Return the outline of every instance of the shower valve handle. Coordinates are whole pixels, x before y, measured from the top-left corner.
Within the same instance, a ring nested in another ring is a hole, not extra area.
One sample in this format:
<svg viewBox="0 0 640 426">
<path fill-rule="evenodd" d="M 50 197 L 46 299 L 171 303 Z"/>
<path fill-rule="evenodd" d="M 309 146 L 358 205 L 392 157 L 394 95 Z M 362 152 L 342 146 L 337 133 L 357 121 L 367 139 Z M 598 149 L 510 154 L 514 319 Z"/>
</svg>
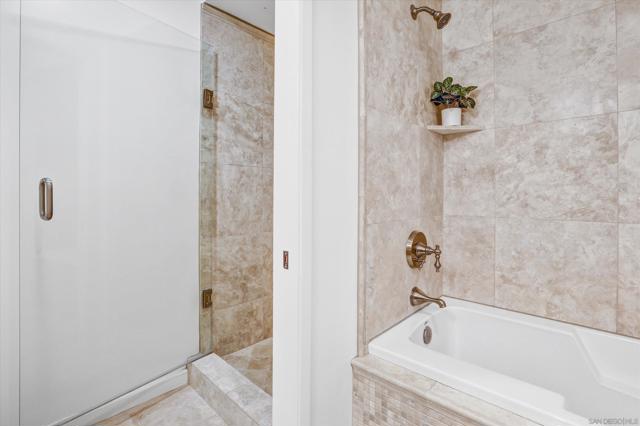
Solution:
<svg viewBox="0 0 640 426">
<path fill-rule="evenodd" d="M 439 246 L 440 245 L 435 245 L 435 249 L 433 251 L 435 259 L 434 268 L 435 266 L 436 272 L 439 272 L 441 268 L 441 266 L 440 257 L 442 252 Z"/>
<path fill-rule="evenodd" d="M 407 262 L 411 268 L 415 268 L 422 269 L 427 257 L 433 253 L 435 260 L 434 266 L 437 272 L 439 272 L 441 267 L 440 258 L 442 252 L 439 245 L 435 245 L 435 249 L 428 246 L 426 236 L 421 231 L 413 231 L 410 235 L 406 243 L 406 248 L 405 250 Z"/>
</svg>

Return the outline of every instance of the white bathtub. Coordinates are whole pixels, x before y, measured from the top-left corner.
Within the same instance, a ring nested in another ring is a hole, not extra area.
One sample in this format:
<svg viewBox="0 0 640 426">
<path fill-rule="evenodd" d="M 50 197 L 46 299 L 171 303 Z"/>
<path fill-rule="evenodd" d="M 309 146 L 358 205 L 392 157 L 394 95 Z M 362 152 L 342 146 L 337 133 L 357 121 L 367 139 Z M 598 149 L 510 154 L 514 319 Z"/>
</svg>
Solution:
<svg viewBox="0 0 640 426">
<path fill-rule="evenodd" d="M 431 305 L 419 311 L 369 343 L 369 353 L 406 368 L 545 425 L 579 425 L 596 424 L 589 419 L 599 419 L 605 424 L 624 424 L 617 419 L 626 418 L 629 424 L 640 424 L 640 340 L 450 298 L 445 298 L 448 307 L 443 310 Z M 432 339 L 429 345 L 423 343 L 423 331 L 426 323 L 432 328 Z M 607 419 L 615 419 L 614 423 L 604 423 Z"/>
</svg>

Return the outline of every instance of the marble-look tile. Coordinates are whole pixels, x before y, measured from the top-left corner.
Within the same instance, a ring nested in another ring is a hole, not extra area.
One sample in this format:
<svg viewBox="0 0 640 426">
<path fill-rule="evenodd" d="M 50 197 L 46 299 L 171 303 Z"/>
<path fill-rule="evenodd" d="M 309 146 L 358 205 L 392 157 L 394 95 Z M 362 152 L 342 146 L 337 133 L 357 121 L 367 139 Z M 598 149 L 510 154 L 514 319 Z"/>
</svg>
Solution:
<svg viewBox="0 0 640 426">
<path fill-rule="evenodd" d="M 260 425 L 271 426 L 271 412 L 272 398 L 219 356 L 212 354 L 197 361 L 192 364 L 189 377 L 190 383 L 210 405 L 215 406 L 221 417 L 230 424 L 242 426 L 246 425 L 255 426 Z M 257 352 L 263 352 L 263 348 L 270 349 L 269 344 L 261 344 Z"/>
<path fill-rule="evenodd" d="M 217 128 L 217 159 L 219 163 L 252 166 L 262 166 L 263 148 L 262 144 L 263 128 L 266 121 L 262 109 L 240 101 L 231 93 L 221 92 L 218 97 Z"/>
<path fill-rule="evenodd" d="M 222 309 L 222 307 L 213 311 L 213 326 L 212 326 L 214 345 L 214 351 L 221 356 L 229 354 L 264 339 L 264 328 L 262 323 L 264 319 L 264 304 L 262 299 L 253 301 Z"/>
<path fill-rule="evenodd" d="M 241 102 L 258 107 L 263 104 L 267 93 L 267 82 L 271 76 L 265 73 L 264 49 L 261 42 L 267 37 L 264 33 L 259 33 L 243 24 L 213 14 L 206 11 L 202 15 L 202 39 L 218 54 L 217 68 L 218 74 L 219 90 L 233 94 Z"/>
<path fill-rule="evenodd" d="M 215 255 L 215 264 L 213 292 L 213 309 L 224 308 L 259 299 L 270 293 L 272 254 L 271 246 L 272 238 L 272 233 L 260 233 L 262 234 L 222 237 L 217 239 Z"/>
<path fill-rule="evenodd" d="M 272 174 L 272 170 L 259 167 L 249 167 L 230 165 L 220 165 L 218 169 L 217 216 L 218 236 L 246 235 L 270 231 L 272 225 L 270 220 L 272 201 L 267 187 L 269 180 L 265 180 L 265 174 Z"/>
<path fill-rule="evenodd" d="M 619 270 L 617 320 L 617 332 L 623 334 L 635 337 L 640 339 L 640 225 L 629 225 L 621 224 L 619 227 Z"/>
<path fill-rule="evenodd" d="M 263 337 L 268 338 L 273 336 L 273 296 L 270 292 L 263 300 Z M 269 271 L 271 272 L 271 268 Z"/>
<path fill-rule="evenodd" d="M 496 130 L 496 214 L 500 217 L 514 216 L 531 218 L 615 222 L 617 217 L 617 167 L 618 155 L 616 114 L 610 114 L 593 117 L 564 120 Z"/>
<path fill-rule="evenodd" d="M 640 108 L 640 24 L 640 3 L 636 0 L 618 0 L 616 4 L 617 19 L 618 77 L 618 84 L 619 110 L 623 111 Z"/>
<path fill-rule="evenodd" d="M 515 34 L 495 39 L 495 96 L 496 108 L 495 123 L 498 128 L 522 124 L 614 112 L 617 106 L 615 6 L 610 5 L 556 22 Z"/>
<path fill-rule="evenodd" d="M 444 215 L 494 216 L 495 147 L 494 140 L 494 129 L 457 136 L 451 136 L 445 137 L 444 148 Z"/>
<path fill-rule="evenodd" d="M 200 138 L 199 153 L 200 157 L 199 174 L 199 279 L 200 290 L 210 289 L 212 285 L 213 257 L 214 238 L 216 231 L 215 221 L 216 217 L 216 175 L 215 170 L 216 162 L 217 130 L 216 132 L 217 120 L 213 111 L 201 107 L 200 126 Z M 215 90 L 216 60 L 215 53 L 212 48 L 205 43 L 201 43 L 201 86 Z M 211 310 L 204 308 L 199 304 L 199 347 L 201 352 L 205 353 L 211 351 L 212 347 L 211 324 Z"/>
<path fill-rule="evenodd" d="M 365 65 L 364 72 L 366 99 L 366 106 L 401 118 L 407 123 L 416 124 L 434 123 L 435 109 L 429 101 L 430 94 L 429 90 L 435 80 L 441 80 L 441 35 L 430 16 L 421 16 L 416 22 L 411 19 L 409 10 L 412 0 L 389 1 L 385 0 L 366 0 L 364 6 L 364 19 L 365 23 L 363 33 Z M 430 6 L 438 8 L 441 2 L 437 1 Z"/>
<path fill-rule="evenodd" d="M 271 114 L 266 114 L 263 116 L 262 137 L 262 166 L 266 168 L 273 168 L 274 144 L 274 128 L 273 105 L 271 107 Z"/>
<path fill-rule="evenodd" d="M 272 391 L 272 339 L 268 338 L 255 344 L 223 357 L 226 362 L 267 393 L 271 395 Z"/>
<path fill-rule="evenodd" d="M 529 0 L 494 0 L 494 36 L 498 37 L 522 31 L 556 21 L 610 4 L 614 3 L 614 0 L 537 0 L 533 1 Z"/>
<path fill-rule="evenodd" d="M 514 218 L 510 219 L 496 219 L 496 277 L 495 290 L 496 306 L 615 332 L 616 324 L 617 252 L 617 225 L 613 224 L 578 222 L 560 222 L 538 221 Z"/>
<path fill-rule="evenodd" d="M 243 408 L 243 411 L 257 424 L 261 426 L 271 425 L 272 404 L 271 397 L 258 387 L 252 383 L 234 389 L 227 394 L 227 397 L 239 406 Z"/>
<path fill-rule="evenodd" d="M 484 43 L 484 44 L 466 49 L 462 51 L 455 50 L 443 56 L 443 65 L 444 75 L 451 76 L 457 81 L 466 86 L 474 85 L 479 87 L 472 94 L 477 103 L 475 109 L 464 109 L 463 114 L 463 124 L 474 125 L 489 129 L 494 128 L 494 80 L 493 57 L 493 43 Z"/>
<path fill-rule="evenodd" d="M 366 218 L 367 223 L 378 223 L 393 220 L 399 220 L 419 217 L 421 205 L 418 191 L 419 183 L 416 174 L 423 170 L 419 157 L 420 146 L 427 139 L 426 130 L 418 126 L 408 124 L 390 115 L 370 109 L 367 116 L 367 143 L 365 171 L 366 175 L 366 184 L 365 191 L 367 211 Z"/>
<path fill-rule="evenodd" d="M 274 78 L 274 57 L 275 53 L 274 44 L 274 39 L 273 37 L 263 40 L 261 44 L 264 73 L 266 89 L 263 95 L 263 102 L 269 109 L 273 110 L 274 86 L 275 79 Z"/>
<path fill-rule="evenodd" d="M 238 387 L 246 385 L 251 382 L 236 369 L 222 358 L 214 354 L 211 354 L 199 359 L 192 364 L 190 372 L 190 381 L 195 372 L 199 372 L 218 389 L 225 394 Z"/>
<path fill-rule="evenodd" d="M 481 425 L 504 426 L 534 426 L 538 424 L 455 389 L 444 385 L 429 378 L 415 373 L 403 367 L 386 361 L 371 355 L 356 358 L 352 361 L 354 384 L 353 398 L 354 402 L 354 419 L 365 418 L 371 423 L 353 423 L 357 424 L 371 424 L 388 426 L 405 425 L 427 425 L 474 426 Z M 402 419 L 399 423 L 395 422 L 396 415 Z M 367 414 L 362 412 L 369 410 Z"/>
<path fill-rule="evenodd" d="M 214 108 L 210 109 L 200 108 L 200 162 L 210 162 L 214 160 L 216 146 L 217 106 L 214 102 Z M 203 42 L 201 45 L 201 89 L 207 88 L 217 93 L 217 56 L 214 50 L 207 44 Z"/>
<path fill-rule="evenodd" d="M 262 131 L 263 167 L 273 168 L 273 154 L 274 146 L 273 142 L 274 122 L 274 117 L 273 115 L 274 107 L 274 45 L 273 40 L 262 42 L 263 56 L 263 60 L 265 68 L 266 84 L 266 90 L 264 94 L 265 98 L 262 107 Z"/>
<path fill-rule="evenodd" d="M 188 386 L 162 400 L 138 414 L 131 419 L 133 425 L 140 426 L 227 426 L 224 421 L 198 394 L 193 388 Z"/>
<path fill-rule="evenodd" d="M 271 168 L 262 168 L 261 187 L 262 192 L 259 196 L 261 199 L 261 205 L 263 220 L 263 231 L 270 233 L 273 231 L 273 199 L 274 177 L 274 170 Z"/>
<path fill-rule="evenodd" d="M 207 308 L 202 308 L 201 304 L 198 305 L 200 306 L 199 313 L 199 351 L 202 353 L 207 353 L 213 350 L 212 322 L 211 309 Z"/>
<path fill-rule="evenodd" d="M 394 364 L 372 355 L 365 356 L 356 358 L 352 360 L 352 365 L 354 369 L 361 369 L 364 374 L 370 374 L 379 376 L 397 386 L 405 388 L 409 388 L 418 395 L 426 395 L 433 387 L 437 382 L 425 376 L 409 370 L 399 365 Z"/>
<path fill-rule="evenodd" d="M 436 273 L 433 266 L 434 259 L 430 256 L 422 270 L 412 269 L 407 265 L 404 250 L 405 241 L 413 230 L 420 230 L 424 232 L 430 244 L 441 244 L 442 218 L 424 218 L 410 221 L 375 224 L 368 225 L 366 231 L 366 267 L 365 274 L 366 310 L 365 314 L 367 341 L 417 310 L 409 305 L 409 297 L 412 286 L 419 286 L 430 295 L 436 297 L 440 296 L 442 291 L 442 273 Z"/>
<path fill-rule="evenodd" d="M 413 194 L 420 199 L 420 216 L 442 217 L 444 198 L 443 167 L 444 169 L 444 148 L 441 136 L 431 132 L 427 132 L 424 138 L 420 140 L 419 147 L 419 192 Z"/>
<path fill-rule="evenodd" d="M 443 44 L 444 52 L 463 49 L 491 41 L 493 37 L 492 32 L 492 0 L 477 0 L 473 1 L 463 0 L 443 0 L 441 10 L 452 14 L 452 18 L 446 27 L 442 31 Z M 424 16 L 425 20 L 430 17 Z"/>
<path fill-rule="evenodd" d="M 640 111 L 632 111 L 620 113 L 618 118 L 619 134 L 619 221 L 626 223 L 640 223 Z"/>
<path fill-rule="evenodd" d="M 454 410 L 461 415 L 474 420 L 479 424 L 501 426 L 536 426 L 538 424 L 511 412 L 453 388 L 440 383 L 436 383 L 431 390 L 429 396 L 431 400 L 443 406 Z"/>
<path fill-rule="evenodd" d="M 228 381 L 224 373 L 220 373 L 214 369 L 205 370 L 196 365 L 192 365 L 189 371 L 189 383 L 208 404 L 212 407 L 216 407 L 216 411 L 227 424 L 235 426 L 256 426 L 256 423 L 235 403 L 231 399 L 227 397 L 227 393 L 236 387 L 245 385 L 248 380 L 216 355 L 210 355 L 204 358 L 215 357 L 219 360 L 216 364 L 224 370 L 228 370 L 231 377 L 236 376 L 242 379 L 242 383 L 237 383 L 229 389 L 225 391 L 219 386 L 221 378 Z"/>
<path fill-rule="evenodd" d="M 495 272 L 494 249 L 495 230 L 494 218 L 454 216 L 445 216 L 444 225 L 443 264 L 447 266 L 443 268 L 443 291 L 445 295 L 481 303 L 494 304 L 494 276 Z"/>
</svg>

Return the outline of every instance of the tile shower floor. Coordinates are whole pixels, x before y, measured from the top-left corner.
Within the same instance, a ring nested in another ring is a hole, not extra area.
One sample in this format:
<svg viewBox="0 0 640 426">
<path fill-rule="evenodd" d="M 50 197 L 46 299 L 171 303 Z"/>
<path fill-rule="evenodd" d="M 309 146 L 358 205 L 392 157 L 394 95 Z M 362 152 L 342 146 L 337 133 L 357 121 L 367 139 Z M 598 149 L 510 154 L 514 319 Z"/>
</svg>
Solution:
<svg viewBox="0 0 640 426">
<path fill-rule="evenodd" d="M 224 356 L 223 359 L 264 391 L 270 395 L 272 394 L 272 338 L 268 338 L 231 354 Z"/>
<path fill-rule="evenodd" d="M 151 405 L 146 406 L 137 411 L 129 412 L 125 419 L 120 416 L 100 423 L 96 426 L 227 426 L 227 424 L 191 386 L 185 386 L 163 398 Z"/>
<path fill-rule="evenodd" d="M 272 358 L 272 339 L 269 338 L 222 358 L 213 354 L 194 362 L 190 369 L 188 385 L 99 423 L 97 426 L 225 426 L 231 424 L 250 424 L 256 426 L 271 426 Z"/>
</svg>

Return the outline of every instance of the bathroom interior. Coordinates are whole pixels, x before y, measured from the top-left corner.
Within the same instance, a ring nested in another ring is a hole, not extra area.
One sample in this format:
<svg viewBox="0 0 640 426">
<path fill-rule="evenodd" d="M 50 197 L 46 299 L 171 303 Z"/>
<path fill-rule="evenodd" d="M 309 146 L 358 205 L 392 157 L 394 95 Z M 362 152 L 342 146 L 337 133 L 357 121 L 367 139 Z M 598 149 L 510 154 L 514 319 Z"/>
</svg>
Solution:
<svg viewBox="0 0 640 426">
<path fill-rule="evenodd" d="M 373 426 L 474 425 L 499 426 L 640 424 L 640 0 L 8 0 L 0 2 L 0 403 L 0 426 L 228 426 Z"/>
</svg>

